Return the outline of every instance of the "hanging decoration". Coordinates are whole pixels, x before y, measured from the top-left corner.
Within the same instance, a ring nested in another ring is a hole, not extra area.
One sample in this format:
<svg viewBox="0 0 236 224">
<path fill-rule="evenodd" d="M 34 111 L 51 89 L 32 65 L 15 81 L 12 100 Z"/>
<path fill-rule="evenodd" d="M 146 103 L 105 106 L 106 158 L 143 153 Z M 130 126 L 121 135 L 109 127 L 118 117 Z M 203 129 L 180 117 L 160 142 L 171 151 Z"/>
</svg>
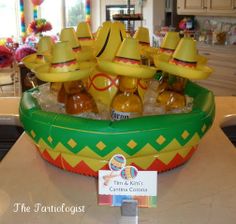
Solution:
<svg viewBox="0 0 236 224">
<path fill-rule="evenodd" d="M 38 18 L 38 6 L 40 6 L 43 2 L 45 0 L 31 0 L 31 1 L 33 5 L 33 18 L 36 19 Z"/>
<path fill-rule="evenodd" d="M 33 16 L 34 20 L 37 19 L 38 15 L 38 6 L 34 5 L 33 10 Z"/>
<path fill-rule="evenodd" d="M 21 36 L 24 37 L 26 36 L 26 27 L 25 23 L 24 8 L 24 1 L 22 0 L 20 0 L 20 14 L 21 28 Z"/>
<path fill-rule="evenodd" d="M 86 0 L 85 7 L 85 13 L 86 19 L 85 17 L 86 23 L 87 21 L 90 25 L 91 21 L 91 4 L 90 0 Z"/>
<path fill-rule="evenodd" d="M 38 6 L 42 4 L 44 0 L 31 0 L 31 1 L 34 6 Z"/>
</svg>

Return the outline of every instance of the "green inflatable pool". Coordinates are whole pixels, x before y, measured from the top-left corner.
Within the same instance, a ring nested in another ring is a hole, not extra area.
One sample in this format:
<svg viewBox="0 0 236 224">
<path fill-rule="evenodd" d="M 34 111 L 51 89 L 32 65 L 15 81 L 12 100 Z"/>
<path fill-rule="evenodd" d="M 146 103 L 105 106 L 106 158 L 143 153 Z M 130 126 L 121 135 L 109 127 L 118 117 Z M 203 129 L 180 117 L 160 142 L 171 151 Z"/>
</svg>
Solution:
<svg viewBox="0 0 236 224">
<path fill-rule="evenodd" d="M 192 112 L 183 114 L 172 114 L 149 116 L 120 121 L 96 120 L 75 117 L 67 115 L 42 111 L 35 98 L 32 97 L 32 93 L 38 89 L 31 89 L 23 94 L 20 105 L 20 119 L 26 132 L 33 140 L 42 157 L 49 162 L 63 169 L 85 175 L 97 176 L 98 170 L 108 168 L 108 162 L 114 154 L 123 154 L 127 160 L 127 165 L 134 165 L 140 170 L 156 170 L 160 172 L 171 169 L 180 165 L 187 161 L 196 150 L 200 140 L 205 134 L 212 124 L 215 113 L 214 95 L 206 89 L 194 83 L 189 81 L 185 88 L 185 93 L 194 98 L 193 108 Z"/>
</svg>

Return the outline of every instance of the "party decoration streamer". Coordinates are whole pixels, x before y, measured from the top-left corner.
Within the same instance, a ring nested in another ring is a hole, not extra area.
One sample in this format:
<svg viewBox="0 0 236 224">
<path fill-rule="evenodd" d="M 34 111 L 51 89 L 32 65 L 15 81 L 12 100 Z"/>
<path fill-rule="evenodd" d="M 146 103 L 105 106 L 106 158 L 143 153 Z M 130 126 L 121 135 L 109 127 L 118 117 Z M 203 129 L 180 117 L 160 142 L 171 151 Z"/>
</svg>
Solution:
<svg viewBox="0 0 236 224">
<path fill-rule="evenodd" d="M 33 18 L 36 19 L 38 18 L 38 6 L 40 6 L 43 2 L 45 0 L 31 0 L 32 3 L 34 7 L 33 8 Z"/>
<path fill-rule="evenodd" d="M 33 18 L 36 19 L 37 19 L 38 15 L 38 6 L 36 5 L 34 5 L 33 10 Z"/>
<path fill-rule="evenodd" d="M 85 18 L 86 22 L 88 22 L 90 25 L 91 21 L 91 4 L 90 0 L 86 0 L 85 9 L 86 20 Z"/>
<path fill-rule="evenodd" d="M 24 8 L 24 1 L 22 0 L 20 0 L 20 14 L 21 28 L 21 36 L 24 37 L 26 36 L 26 27 L 25 23 Z"/>
</svg>

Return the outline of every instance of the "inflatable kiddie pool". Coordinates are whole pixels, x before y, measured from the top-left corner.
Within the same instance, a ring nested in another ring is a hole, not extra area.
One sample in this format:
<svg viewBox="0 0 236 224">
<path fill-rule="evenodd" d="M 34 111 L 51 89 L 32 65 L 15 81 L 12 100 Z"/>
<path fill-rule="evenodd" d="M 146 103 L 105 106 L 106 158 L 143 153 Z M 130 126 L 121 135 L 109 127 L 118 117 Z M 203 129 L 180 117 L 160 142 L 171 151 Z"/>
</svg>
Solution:
<svg viewBox="0 0 236 224">
<path fill-rule="evenodd" d="M 210 127 L 213 121 L 215 112 L 214 96 L 211 92 L 203 88 L 192 82 L 188 81 L 184 92 L 194 99 L 192 111 L 190 113 L 158 115 L 141 117 L 127 120 L 116 121 L 102 120 L 95 120 L 75 117 L 63 114 L 59 114 L 51 112 L 42 111 L 36 100 L 31 94 L 38 89 L 31 89 L 23 94 L 20 105 L 20 119 L 26 132 L 33 140 L 41 156 L 50 163 L 63 169 L 85 175 L 97 176 L 99 169 L 108 169 L 108 162 L 114 154 L 121 153 L 127 158 L 127 165 L 134 165 L 140 170 L 155 170 L 161 172 L 177 167 L 187 161 L 197 149 L 198 143 Z"/>
</svg>

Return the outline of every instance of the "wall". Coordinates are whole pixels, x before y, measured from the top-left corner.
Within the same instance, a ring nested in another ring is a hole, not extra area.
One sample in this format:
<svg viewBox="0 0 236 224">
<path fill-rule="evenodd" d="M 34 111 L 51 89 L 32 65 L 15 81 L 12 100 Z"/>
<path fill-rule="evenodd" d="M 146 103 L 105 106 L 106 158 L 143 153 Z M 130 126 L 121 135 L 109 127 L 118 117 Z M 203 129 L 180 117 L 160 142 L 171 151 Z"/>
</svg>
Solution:
<svg viewBox="0 0 236 224">
<path fill-rule="evenodd" d="M 31 1 L 29 0 L 24 0 L 24 12 L 25 20 L 26 28 L 27 28 L 29 23 L 33 20 L 33 5 Z"/>
<path fill-rule="evenodd" d="M 165 21 L 164 22 L 165 16 L 165 0 L 159 0 L 157 1 L 153 1 L 154 5 L 153 6 L 153 28 L 155 32 L 157 30 L 160 29 L 160 27 L 164 25 Z"/>
<path fill-rule="evenodd" d="M 203 34 L 206 33 L 207 30 L 209 34 L 212 31 L 214 31 L 212 37 L 212 38 L 210 38 L 209 43 L 211 43 L 211 39 L 212 39 L 213 39 L 213 43 L 218 41 L 215 35 L 217 32 L 226 32 L 225 43 L 226 44 L 236 44 L 236 18 L 234 17 L 223 17 L 203 16 L 198 16 L 194 19 L 196 19 L 198 27 L 198 29 L 202 35 Z"/>
<path fill-rule="evenodd" d="M 91 1 L 91 28 L 92 32 L 96 32 L 96 31 L 100 25 L 101 23 L 101 1 L 99 0 L 95 0 Z"/>
<path fill-rule="evenodd" d="M 201 29 L 202 28 L 204 27 L 204 22 L 208 21 L 207 20 L 211 22 L 212 23 L 222 23 L 220 24 L 228 23 L 236 25 L 236 17 L 224 17 L 208 16 L 196 16 L 195 18 L 197 21 Z"/>
<path fill-rule="evenodd" d="M 144 4 L 143 11 L 143 15 L 144 19 L 143 26 L 148 28 L 149 30 L 150 37 L 151 43 L 152 45 L 152 34 L 157 30 L 164 24 L 165 0 L 146 0 Z"/>
</svg>

